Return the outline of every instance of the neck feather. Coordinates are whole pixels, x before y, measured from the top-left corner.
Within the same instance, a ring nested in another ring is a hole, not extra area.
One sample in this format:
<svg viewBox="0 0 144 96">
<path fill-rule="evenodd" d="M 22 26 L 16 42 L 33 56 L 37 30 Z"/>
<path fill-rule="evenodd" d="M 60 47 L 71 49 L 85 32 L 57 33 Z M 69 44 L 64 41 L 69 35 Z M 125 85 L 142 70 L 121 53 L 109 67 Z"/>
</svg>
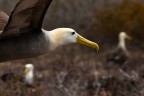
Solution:
<svg viewBox="0 0 144 96">
<path fill-rule="evenodd" d="M 125 38 L 123 37 L 119 37 L 119 45 L 118 46 L 124 51 L 126 51 Z"/>
<path fill-rule="evenodd" d="M 54 35 L 56 34 L 52 31 L 47 31 L 43 29 L 42 30 L 44 33 L 46 37 L 49 42 L 49 46 L 48 44 L 50 50 L 53 50 L 57 48 L 58 44 L 58 41 L 60 41 L 55 39 L 57 35 Z"/>
</svg>

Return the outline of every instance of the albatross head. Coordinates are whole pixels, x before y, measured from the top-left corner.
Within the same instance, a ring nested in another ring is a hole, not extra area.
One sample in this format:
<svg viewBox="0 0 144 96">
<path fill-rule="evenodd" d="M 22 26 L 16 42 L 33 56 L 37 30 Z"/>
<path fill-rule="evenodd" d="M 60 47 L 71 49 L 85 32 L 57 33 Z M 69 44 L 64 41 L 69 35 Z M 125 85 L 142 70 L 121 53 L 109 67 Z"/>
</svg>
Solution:
<svg viewBox="0 0 144 96">
<path fill-rule="evenodd" d="M 89 40 L 88 40 L 80 35 L 74 30 L 70 28 L 58 28 L 56 29 L 55 29 L 51 31 L 47 32 L 49 38 L 51 43 L 51 48 L 55 48 L 61 45 L 63 45 L 71 43 L 76 43 L 84 45 L 95 49 L 96 49 L 98 52 L 99 48 L 98 44 Z"/>
<path fill-rule="evenodd" d="M 119 38 L 122 39 L 132 40 L 132 38 L 124 32 L 122 32 L 119 34 Z"/>
<path fill-rule="evenodd" d="M 26 63 L 24 72 L 25 76 L 24 79 L 25 83 L 31 85 L 33 82 L 33 74 L 34 66 L 31 64 L 27 64 Z"/>
<path fill-rule="evenodd" d="M 126 50 L 125 39 L 130 40 L 132 40 L 132 38 L 124 32 L 121 32 L 119 35 L 119 47 L 123 49 L 125 52 Z"/>
</svg>

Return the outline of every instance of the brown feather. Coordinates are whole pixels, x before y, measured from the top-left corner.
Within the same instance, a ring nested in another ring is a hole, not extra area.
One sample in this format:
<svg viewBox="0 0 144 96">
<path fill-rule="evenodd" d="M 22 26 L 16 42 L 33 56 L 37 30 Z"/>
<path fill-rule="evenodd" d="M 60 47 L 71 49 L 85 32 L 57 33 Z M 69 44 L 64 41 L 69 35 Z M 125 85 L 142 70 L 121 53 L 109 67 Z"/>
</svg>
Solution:
<svg viewBox="0 0 144 96">
<path fill-rule="evenodd" d="M 3 32 L 2 37 L 13 36 L 17 36 L 23 33 L 32 32 L 41 32 L 41 28 L 44 17 L 47 10 L 49 6 L 52 1 L 53 0 L 20 0 L 20 1 L 16 6 L 12 13 L 11 14 L 7 24 L 6 25 Z"/>
<path fill-rule="evenodd" d="M 0 62 L 12 60 L 27 58 L 31 58 L 34 57 L 39 56 L 49 51 L 49 42 L 48 37 L 47 39 L 45 35 L 42 31 L 41 28 L 44 16 L 52 0 L 20 0 L 20 2 L 18 3 L 13 11 L 10 16 L 8 22 L 5 27 L 3 31 L 2 35 L 0 35 L 0 46 L 1 46 L 0 50 L 0 54 L 1 58 L 0 57 Z"/>
<path fill-rule="evenodd" d="M 8 18 L 9 18 L 7 14 L 1 10 L 0 11 L 0 31 L 2 31 L 8 20 Z"/>
<path fill-rule="evenodd" d="M 128 60 L 128 54 L 120 48 L 116 48 L 118 49 L 112 51 L 108 54 L 106 56 L 106 60 L 109 64 L 110 62 L 115 64 L 122 65 Z"/>
</svg>

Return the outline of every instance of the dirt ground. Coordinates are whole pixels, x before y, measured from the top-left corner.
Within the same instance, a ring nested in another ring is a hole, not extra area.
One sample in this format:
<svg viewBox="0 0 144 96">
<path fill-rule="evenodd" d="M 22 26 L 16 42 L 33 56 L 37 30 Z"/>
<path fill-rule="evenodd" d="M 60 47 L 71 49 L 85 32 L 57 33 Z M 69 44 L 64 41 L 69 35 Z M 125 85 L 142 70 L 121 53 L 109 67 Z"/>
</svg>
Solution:
<svg viewBox="0 0 144 96">
<path fill-rule="evenodd" d="M 70 45 L 68 46 L 64 46 L 54 51 L 42 56 L 35 58 L 9 62 L 5 62 L 0 64 L 0 96 L 144 96 L 144 55 L 142 50 L 137 50 L 133 51 L 132 48 L 129 52 L 128 58 L 123 62 L 119 63 L 106 61 L 108 54 L 113 54 L 111 49 L 103 51 L 98 53 L 94 50 L 84 47 L 76 45 Z M 23 72 L 25 63 L 30 63 L 34 64 L 35 68 L 34 73 L 35 77 L 33 86 L 28 86 L 24 84 L 23 80 Z M 113 49 L 115 50 L 115 46 Z"/>
</svg>

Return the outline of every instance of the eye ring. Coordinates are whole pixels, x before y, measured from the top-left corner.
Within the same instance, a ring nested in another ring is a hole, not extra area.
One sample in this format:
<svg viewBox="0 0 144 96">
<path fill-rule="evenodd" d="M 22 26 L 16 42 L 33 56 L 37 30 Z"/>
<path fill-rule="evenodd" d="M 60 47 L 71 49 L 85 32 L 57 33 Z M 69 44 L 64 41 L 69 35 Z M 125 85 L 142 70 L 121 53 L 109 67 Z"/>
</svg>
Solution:
<svg viewBox="0 0 144 96">
<path fill-rule="evenodd" d="M 73 35 L 76 33 L 74 32 L 70 33 Z"/>
</svg>

